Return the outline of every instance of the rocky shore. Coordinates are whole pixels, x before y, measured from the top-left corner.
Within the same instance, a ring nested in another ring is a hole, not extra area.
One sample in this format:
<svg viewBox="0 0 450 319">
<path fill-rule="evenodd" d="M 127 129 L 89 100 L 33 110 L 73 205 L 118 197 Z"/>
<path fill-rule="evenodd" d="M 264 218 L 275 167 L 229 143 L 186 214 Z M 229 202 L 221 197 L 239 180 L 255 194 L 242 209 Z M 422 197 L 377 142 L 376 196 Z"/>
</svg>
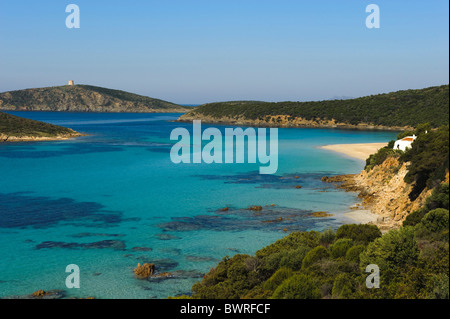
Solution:
<svg viewBox="0 0 450 319">
<path fill-rule="evenodd" d="M 328 183 L 334 183 L 337 187 L 348 191 L 357 192 L 362 200 L 362 205 L 353 207 L 356 213 L 359 210 L 369 210 L 379 217 L 371 223 L 375 224 L 383 231 L 390 230 L 401 226 L 407 215 L 420 208 L 424 205 L 426 198 L 431 194 L 432 190 L 426 188 L 414 201 L 410 201 L 409 195 L 414 185 L 405 183 L 404 178 L 407 173 L 407 169 L 408 163 L 400 164 L 397 158 L 389 157 L 382 164 L 375 167 L 368 172 L 364 170 L 359 174 L 335 176 L 331 177 L 323 177 L 322 181 Z M 448 182 L 448 173 L 445 182 Z"/>
<path fill-rule="evenodd" d="M 293 117 L 286 115 L 265 116 L 260 119 L 249 119 L 242 117 L 231 117 L 225 116 L 219 117 L 215 117 L 202 114 L 197 114 L 195 110 L 181 116 L 177 121 L 180 122 L 191 122 L 194 120 L 200 120 L 205 123 L 216 124 L 223 124 L 241 126 L 271 127 L 290 128 L 323 128 L 346 129 L 371 130 L 379 130 L 400 131 L 411 130 L 414 128 L 407 126 L 403 127 L 375 125 L 364 123 L 360 123 L 356 125 L 345 123 L 340 123 L 333 120 L 321 120 L 323 119 L 309 120 L 298 117 Z"/>
<path fill-rule="evenodd" d="M 87 136 L 84 134 L 73 131 L 73 133 L 65 134 L 61 134 L 53 136 L 11 136 L 3 134 L 0 133 L 0 143 L 15 142 L 27 142 L 48 141 L 55 141 L 66 140 L 82 136 Z"/>
</svg>

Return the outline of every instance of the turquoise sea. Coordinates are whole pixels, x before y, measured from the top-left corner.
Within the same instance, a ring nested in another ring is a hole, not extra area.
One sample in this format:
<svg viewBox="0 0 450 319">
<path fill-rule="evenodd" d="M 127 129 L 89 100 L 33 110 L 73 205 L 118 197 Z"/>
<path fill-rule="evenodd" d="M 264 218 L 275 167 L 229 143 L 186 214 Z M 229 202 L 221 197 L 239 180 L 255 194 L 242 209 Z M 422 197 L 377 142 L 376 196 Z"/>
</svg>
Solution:
<svg viewBox="0 0 450 319">
<path fill-rule="evenodd" d="M 320 129 L 279 129 L 279 169 L 275 175 L 259 175 L 259 164 L 172 164 L 169 153 L 174 141 L 170 141 L 170 131 L 179 126 L 192 131 L 192 124 L 172 122 L 181 114 L 125 114 L 26 112 L 9 112 L 20 116 L 69 127 L 90 135 L 67 141 L 28 143 L 0 144 L 0 297 L 27 295 L 37 290 L 64 289 L 68 297 L 124 298 L 163 298 L 189 292 L 191 286 L 224 257 L 240 253 L 250 254 L 295 230 L 321 230 L 348 222 L 342 215 L 358 200 L 355 194 L 338 190 L 320 181 L 322 176 L 358 172 L 364 167 L 364 162 L 316 148 L 324 144 L 386 142 L 395 138 L 396 132 L 363 131 Z M 172 272 L 174 277 L 147 281 L 135 279 L 133 271 L 137 263 L 154 262 L 158 272 Z M 80 289 L 67 289 L 65 283 L 69 263 L 80 267 Z M 326 211 L 335 215 L 330 218 L 313 218 L 309 214 L 316 211 Z M 259 213 L 245 209 L 254 205 L 264 206 Z M 228 212 L 220 210 L 229 206 Z"/>
</svg>

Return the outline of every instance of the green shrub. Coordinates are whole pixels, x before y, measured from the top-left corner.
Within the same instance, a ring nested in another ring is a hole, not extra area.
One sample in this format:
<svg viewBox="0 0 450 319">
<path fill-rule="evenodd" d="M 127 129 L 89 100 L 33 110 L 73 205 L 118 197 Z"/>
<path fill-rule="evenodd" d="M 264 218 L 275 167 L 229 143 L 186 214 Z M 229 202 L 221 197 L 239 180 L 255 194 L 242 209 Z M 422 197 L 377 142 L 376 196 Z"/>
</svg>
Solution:
<svg viewBox="0 0 450 319">
<path fill-rule="evenodd" d="M 321 246 L 318 246 L 307 253 L 302 263 L 302 269 L 304 269 L 312 265 L 317 262 L 330 257 L 330 255 L 328 251 L 325 247 Z"/>
<path fill-rule="evenodd" d="M 270 290 L 274 291 L 283 281 L 289 278 L 294 275 L 294 273 L 291 269 L 287 268 L 281 268 L 277 271 L 264 283 L 263 288 L 266 290 Z"/>
<path fill-rule="evenodd" d="M 279 267 L 284 267 L 289 268 L 293 270 L 300 270 L 302 266 L 302 263 L 304 259 L 307 254 L 311 249 L 311 248 L 302 245 L 300 248 L 286 252 L 282 258 L 281 259 L 279 265 Z"/>
<path fill-rule="evenodd" d="M 327 228 L 329 229 L 325 230 L 320 234 L 319 239 L 319 244 L 326 247 L 333 243 L 336 237 L 336 233 L 331 228 Z"/>
<path fill-rule="evenodd" d="M 332 297 L 336 299 L 345 299 L 349 298 L 352 294 L 354 290 L 354 284 L 353 279 L 349 274 L 345 273 L 340 273 L 336 278 L 333 284 L 332 291 Z"/>
<path fill-rule="evenodd" d="M 419 256 L 419 251 L 417 242 L 414 236 L 414 228 L 410 227 L 405 227 L 397 230 L 392 230 L 368 245 L 366 250 L 360 255 L 360 266 L 363 270 L 370 264 L 378 265 L 381 271 L 385 272 L 393 270 L 398 276 L 401 272 L 401 269 L 410 266 L 415 266 Z"/>
<path fill-rule="evenodd" d="M 439 208 L 427 213 L 421 221 L 416 227 L 416 236 L 419 238 L 424 238 L 434 240 L 449 241 L 449 212 L 447 209 Z"/>
<path fill-rule="evenodd" d="M 353 240 L 348 238 L 341 238 L 336 241 L 330 248 L 331 254 L 332 257 L 336 259 L 337 258 L 344 257 L 349 249 L 353 246 Z"/>
<path fill-rule="evenodd" d="M 377 238 L 381 237 L 381 232 L 376 225 L 360 224 L 348 224 L 340 226 L 336 233 L 336 238 L 338 239 L 345 238 L 352 239 L 355 244 L 367 244 L 373 241 Z"/>
<path fill-rule="evenodd" d="M 428 212 L 434 209 L 440 208 L 449 209 L 449 183 L 445 183 L 441 184 L 433 190 L 432 195 L 427 198 L 424 207 L 420 209 L 413 212 L 407 216 L 403 223 L 403 226 L 413 226 L 417 225 Z"/>
<path fill-rule="evenodd" d="M 363 245 L 357 245 L 352 247 L 346 252 L 345 259 L 359 264 L 360 260 L 360 254 L 365 250 L 365 246 Z"/>
<path fill-rule="evenodd" d="M 272 297 L 274 299 L 321 299 L 321 294 L 314 281 L 309 277 L 305 275 L 301 274 L 299 275 L 295 275 L 289 278 L 282 283 L 275 291 Z"/>
</svg>

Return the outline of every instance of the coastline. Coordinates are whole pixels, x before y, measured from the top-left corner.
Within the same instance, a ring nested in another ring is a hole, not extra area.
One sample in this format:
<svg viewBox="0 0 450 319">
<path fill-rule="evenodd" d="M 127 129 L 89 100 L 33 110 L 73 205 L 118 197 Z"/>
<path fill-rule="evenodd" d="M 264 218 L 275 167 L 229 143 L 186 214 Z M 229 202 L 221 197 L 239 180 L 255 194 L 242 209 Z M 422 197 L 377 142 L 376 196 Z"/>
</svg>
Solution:
<svg viewBox="0 0 450 319">
<path fill-rule="evenodd" d="M 29 136 L 18 137 L 16 136 L 8 136 L 1 134 L 0 135 L 0 144 L 25 142 L 33 142 L 54 141 L 61 141 L 79 137 L 83 136 L 87 136 L 87 135 L 79 133 L 75 133 L 71 134 L 61 135 L 49 137 Z"/>
<path fill-rule="evenodd" d="M 361 143 L 357 144 L 336 144 L 319 146 L 318 148 L 337 153 L 359 160 L 364 161 L 371 155 L 376 153 L 380 148 L 385 147 L 388 143 Z M 356 204 L 348 209 L 352 210 L 343 214 L 343 217 L 358 224 L 371 224 L 380 225 L 383 219 L 383 217 L 378 214 L 368 205 Z M 337 177 L 337 181 L 348 181 L 348 179 L 352 179 L 361 173 L 358 173 L 354 175 L 344 175 Z M 353 189 L 349 187 L 341 187 L 348 191 L 355 191 L 359 193 L 359 190 Z M 324 177 L 323 181 L 329 182 Z"/>
<path fill-rule="evenodd" d="M 270 128 L 311 128 L 334 129 L 362 130 L 381 131 L 399 131 L 412 130 L 413 128 L 409 126 L 399 127 L 401 126 L 392 126 L 374 125 L 362 122 L 356 125 L 352 124 L 335 122 L 335 120 L 308 120 L 301 118 L 289 119 L 288 115 L 267 116 L 262 119 L 249 119 L 242 117 L 234 117 L 224 116 L 219 118 L 201 114 L 199 115 L 191 113 L 196 111 L 191 111 L 179 117 L 175 122 L 190 123 L 195 120 L 200 120 L 206 124 L 213 124 L 239 126 L 265 127 Z"/>
<path fill-rule="evenodd" d="M 354 158 L 364 161 L 371 155 L 376 153 L 380 149 L 388 145 L 385 143 L 363 143 L 361 144 L 338 144 L 319 146 L 318 148 L 327 150 L 342 154 Z"/>
</svg>

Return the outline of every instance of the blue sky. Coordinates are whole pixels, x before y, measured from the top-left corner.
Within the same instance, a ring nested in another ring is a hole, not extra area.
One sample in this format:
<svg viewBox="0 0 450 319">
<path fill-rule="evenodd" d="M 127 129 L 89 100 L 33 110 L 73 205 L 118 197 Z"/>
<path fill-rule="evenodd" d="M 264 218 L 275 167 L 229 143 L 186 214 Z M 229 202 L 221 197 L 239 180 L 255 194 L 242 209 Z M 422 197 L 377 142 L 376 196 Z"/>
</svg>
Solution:
<svg viewBox="0 0 450 319">
<path fill-rule="evenodd" d="M 447 0 L 410 1 L 390 0 L 319 0 L 315 1 L 285 0 L 174 0 L 156 1 L 52 0 L 48 1 L 0 0 L 0 92 L 26 88 L 65 85 L 70 78 L 79 84 L 89 84 L 124 90 L 183 104 L 199 104 L 208 102 L 236 100 L 295 101 L 318 100 L 344 96 L 355 97 L 412 88 L 420 88 L 449 83 L 449 5 Z M 81 12 L 81 29 L 67 29 L 65 7 L 71 3 L 78 4 Z M 377 4 L 381 12 L 381 29 L 366 29 L 366 6 L 372 3 Z"/>
</svg>

